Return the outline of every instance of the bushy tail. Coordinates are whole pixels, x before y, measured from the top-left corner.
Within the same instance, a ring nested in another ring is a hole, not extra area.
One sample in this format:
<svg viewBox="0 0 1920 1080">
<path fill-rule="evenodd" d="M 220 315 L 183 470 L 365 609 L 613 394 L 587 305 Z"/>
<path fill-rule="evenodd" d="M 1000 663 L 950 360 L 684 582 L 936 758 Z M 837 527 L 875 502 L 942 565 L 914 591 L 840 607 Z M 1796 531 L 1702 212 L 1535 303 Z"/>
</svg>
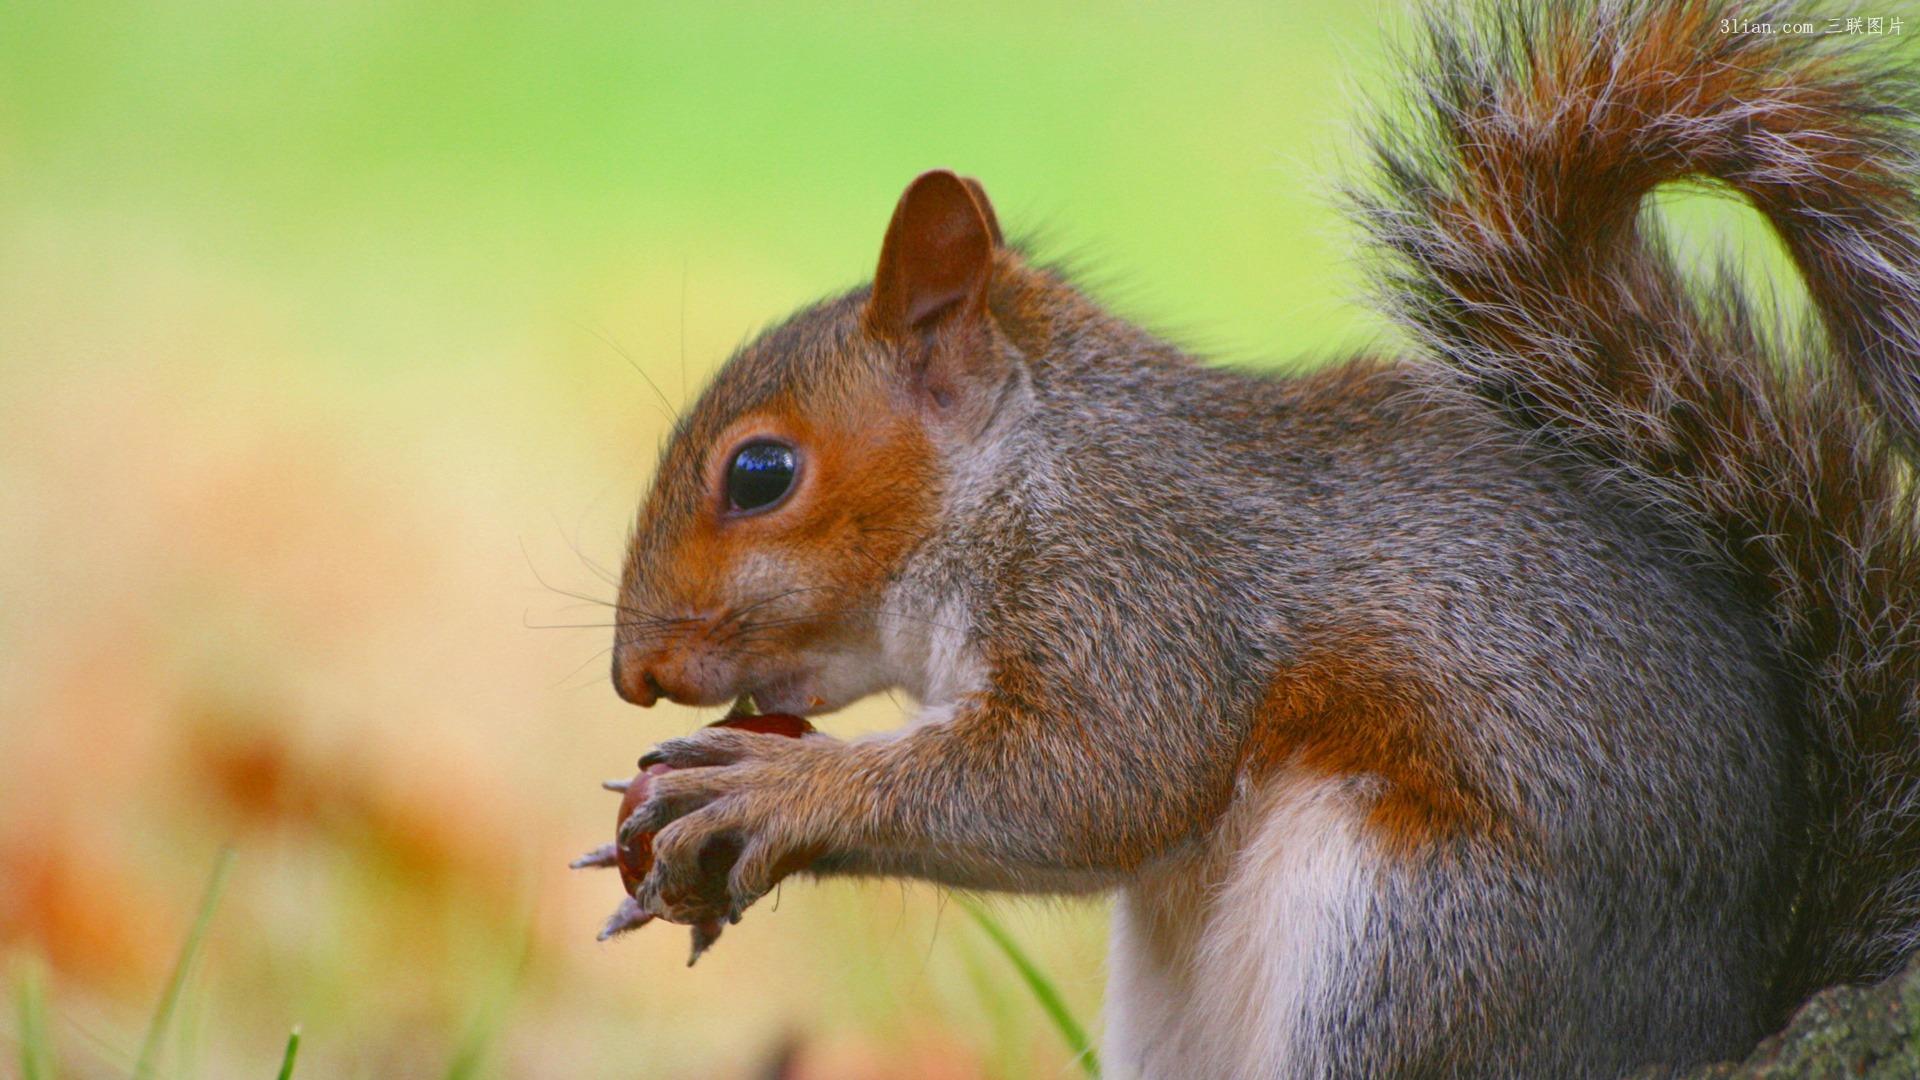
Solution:
<svg viewBox="0 0 1920 1080">
<path fill-rule="evenodd" d="M 1779 981 L 1783 1003 L 1830 982 L 1879 977 L 1920 944 L 1920 529 L 1909 460 L 1920 443 L 1920 148 L 1914 104 L 1920 81 L 1895 65 L 1898 39 L 1827 30 L 1827 19 L 1713 0 L 1587 0 L 1520 15 L 1503 6 L 1431 17 L 1412 116 L 1385 120 L 1373 143 L 1378 183 L 1354 196 L 1362 219 L 1384 252 L 1378 282 L 1388 305 L 1462 388 L 1489 403 L 1530 435 L 1603 471 L 1695 533 L 1767 598 L 1782 646 L 1801 680 L 1814 793 L 1792 945 Z M 1793 333 L 1772 329 L 1750 307 L 1730 273 L 1708 285 L 1685 282 L 1641 206 L 1655 186 L 1690 178 L 1715 179 L 1757 207 L 1784 241 L 1806 282 L 1818 322 Z"/>
</svg>

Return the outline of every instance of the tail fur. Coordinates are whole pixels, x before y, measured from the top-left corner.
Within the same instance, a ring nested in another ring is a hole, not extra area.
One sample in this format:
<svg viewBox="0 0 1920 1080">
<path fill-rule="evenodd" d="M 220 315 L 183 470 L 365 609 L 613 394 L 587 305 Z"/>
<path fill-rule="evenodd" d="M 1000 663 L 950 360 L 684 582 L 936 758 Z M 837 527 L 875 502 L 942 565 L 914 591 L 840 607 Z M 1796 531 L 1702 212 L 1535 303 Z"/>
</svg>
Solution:
<svg viewBox="0 0 1920 1080">
<path fill-rule="evenodd" d="M 1383 252 L 1377 282 L 1393 314 L 1427 346 L 1454 386 L 1488 403 L 1533 438 L 1616 478 L 1629 493 L 1669 514 L 1764 597 L 1802 696 L 1812 795 L 1792 939 L 1777 982 L 1783 1008 L 1824 984 L 1884 976 L 1920 943 L 1920 521 L 1911 472 L 1920 441 L 1920 79 L 1897 64 L 1898 38 L 1756 31 L 1810 18 L 1714 0 L 1584 0 L 1520 14 L 1503 5 L 1431 17 L 1410 116 L 1383 120 L 1373 143 L 1377 184 L 1354 195 L 1360 216 Z M 1715 180 L 1752 203 L 1777 231 L 1805 279 L 1815 315 L 1788 331 L 1756 311 L 1730 273 L 1708 284 L 1685 281 L 1642 204 L 1656 186 L 1688 179 Z"/>
</svg>

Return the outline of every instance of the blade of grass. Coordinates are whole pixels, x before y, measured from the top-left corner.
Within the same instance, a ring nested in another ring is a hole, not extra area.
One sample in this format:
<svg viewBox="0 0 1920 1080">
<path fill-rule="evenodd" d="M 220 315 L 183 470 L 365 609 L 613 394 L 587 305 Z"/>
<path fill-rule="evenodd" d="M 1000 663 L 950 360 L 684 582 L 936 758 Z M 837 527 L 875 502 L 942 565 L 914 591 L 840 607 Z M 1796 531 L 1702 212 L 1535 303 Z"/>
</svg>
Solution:
<svg viewBox="0 0 1920 1080">
<path fill-rule="evenodd" d="M 23 1080 L 55 1080 L 58 1074 L 50 1033 L 47 1028 L 43 971 L 37 962 L 29 960 L 20 965 L 17 990 L 20 1046 L 20 1066 Z"/>
<path fill-rule="evenodd" d="M 500 979 L 500 984 L 482 1004 L 458 1046 L 446 1073 L 446 1080 L 472 1080 L 481 1075 L 486 1058 L 505 1023 L 531 961 L 534 941 L 532 919 L 530 915 L 522 925 L 520 940 Z"/>
<path fill-rule="evenodd" d="M 446 1073 L 447 1080 L 473 1080 L 478 1076 L 495 1031 L 495 1019 L 492 1009 L 485 1009 L 477 1016 L 458 1045 Z"/>
<path fill-rule="evenodd" d="M 1100 1072 L 1096 1051 L 1086 1032 L 1075 1019 L 1058 990 L 1005 929 L 973 900 L 956 896 L 957 901 L 983 931 L 1008 958 L 1066 1043 L 1087 1076 L 1098 1077 Z"/>
<path fill-rule="evenodd" d="M 277 1080 L 291 1080 L 293 1073 L 301 1039 L 301 1027 L 297 1024 L 292 1027 L 277 1076 Z"/>
<path fill-rule="evenodd" d="M 975 989 L 991 1032 L 992 1056 L 982 1075 L 997 1076 L 1019 1076 L 1031 1071 L 1031 1046 L 1021 1020 L 1026 1007 L 1025 991 L 1005 983 L 996 947 L 970 935 L 959 935 L 950 939 L 962 962 L 968 981 Z"/>
<path fill-rule="evenodd" d="M 133 1074 L 136 1080 L 145 1080 L 153 1075 L 156 1061 L 164 1043 L 188 975 L 210 924 L 234 857 L 233 848 L 225 847 L 218 855 L 201 900 L 195 920 L 184 943 L 161 1000 L 149 1025 Z"/>
</svg>

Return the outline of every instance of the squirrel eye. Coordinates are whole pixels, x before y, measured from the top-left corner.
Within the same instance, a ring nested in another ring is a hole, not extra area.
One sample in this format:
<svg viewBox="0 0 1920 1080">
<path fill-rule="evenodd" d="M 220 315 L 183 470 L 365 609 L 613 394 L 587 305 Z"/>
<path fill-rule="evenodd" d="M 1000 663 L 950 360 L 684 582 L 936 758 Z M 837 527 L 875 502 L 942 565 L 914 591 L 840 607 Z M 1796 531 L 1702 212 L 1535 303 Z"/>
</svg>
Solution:
<svg viewBox="0 0 1920 1080">
<path fill-rule="evenodd" d="M 751 511 L 768 507 L 780 500 L 792 486 L 796 470 L 796 455 L 793 448 L 782 443 L 770 441 L 755 441 L 737 451 L 730 465 L 726 479 L 726 494 L 732 510 Z"/>
</svg>

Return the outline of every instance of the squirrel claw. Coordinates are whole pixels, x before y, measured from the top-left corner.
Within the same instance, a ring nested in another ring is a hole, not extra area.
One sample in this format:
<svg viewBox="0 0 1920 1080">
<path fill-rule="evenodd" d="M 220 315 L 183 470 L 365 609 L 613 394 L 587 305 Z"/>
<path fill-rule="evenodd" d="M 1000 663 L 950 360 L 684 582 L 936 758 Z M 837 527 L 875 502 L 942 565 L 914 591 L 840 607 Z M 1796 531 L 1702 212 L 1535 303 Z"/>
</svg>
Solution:
<svg viewBox="0 0 1920 1080">
<path fill-rule="evenodd" d="M 644 910 L 632 897 L 624 898 L 620 905 L 610 917 L 597 936 L 596 940 L 604 942 L 615 936 L 640 927 L 651 921 L 655 916 Z"/>
<path fill-rule="evenodd" d="M 640 820 L 638 808 L 635 813 L 622 822 L 616 832 L 617 844 L 624 844 L 631 843 L 636 835 L 643 830 L 635 823 Z"/>
<path fill-rule="evenodd" d="M 716 921 L 695 924 L 691 929 L 692 945 L 687 967 L 692 967 L 697 961 L 721 936 L 723 925 Z"/>
<path fill-rule="evenodd" d="M 618 793 L 625 793 L 630 785 L 631 781 L 626 779 L 609 779 L 601 781 L 600 786 L 605 790 Z"/>
<path fill-rule="evenodd" d="M 610 843 L 591 850 L 569 863 L 569 868 L 576 869 L 611 867 L 617 865 L 617 846 Z"/>
</svg>

